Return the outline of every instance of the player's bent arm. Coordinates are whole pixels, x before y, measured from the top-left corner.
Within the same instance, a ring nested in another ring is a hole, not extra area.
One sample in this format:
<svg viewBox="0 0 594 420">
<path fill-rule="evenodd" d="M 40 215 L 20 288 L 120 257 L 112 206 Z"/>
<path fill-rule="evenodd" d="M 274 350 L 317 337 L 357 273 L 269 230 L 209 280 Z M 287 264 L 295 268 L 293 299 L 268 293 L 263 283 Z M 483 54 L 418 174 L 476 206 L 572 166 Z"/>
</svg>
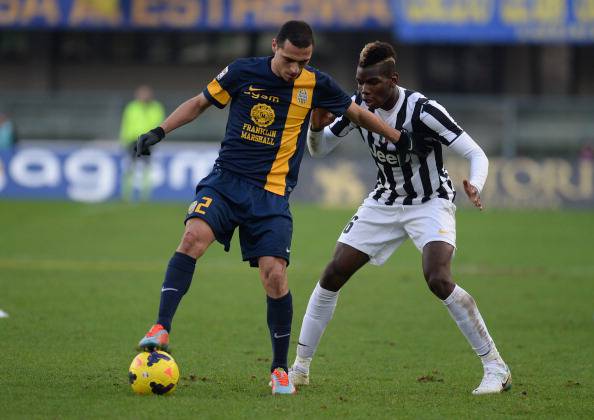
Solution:
<svg viewBox="0 0 594 420">
<path fill-rule="evenodd" d="M 385 123 L 381 118 L 356 104 L 357 103 L 352 102 L 345 114 L 354 124 L 381 135 L 393 143 L 397 143 L 400 138 L 400 131 L 399 131 Z"/>
<path fill-rule="evenodd" d="M 324 127 L 324 129 L 319 131 L 313 131 L 310 126 L 308 130 L 307 139 L 307 145 L 311 156 L 315 158 L 322 157 L 329 153 L 341 142 L 342 138 L 335 136 L 329 127 Z"/>
<path fill-rule="evenodd" d="M 159 126 L 139 136 L 136 142 L 135 149 L 135 155 L 138 157 L 151 155 L 151 147 L 162 141 L 166 134 L 185 124 L 189 123 L 195 119 L 206 109 L 211 105 L 205 96 L 201 93 L 178 106 L 175 111 L 168 116 Z"/>
<path fill-rule="evenodd" d="M 165 120 L 161 125 L 165 133 L 169 133 L 177 128 L 186 124 L 194 120 L 210 106 L 211 104 L 202 92 L 200 94 L 184 102 L 175 109 Z"/>
<path fill-rule="evenodd" d="M 479 193 L 481 192 L 487 179 L 489 162 L 487 156 L 479 145 L 464 131 L 460 136 L 453 141 L 449 148 L 470 162 L 470 170 L 469 183 L 475 187 L 476 187 Z"/>
</svg>

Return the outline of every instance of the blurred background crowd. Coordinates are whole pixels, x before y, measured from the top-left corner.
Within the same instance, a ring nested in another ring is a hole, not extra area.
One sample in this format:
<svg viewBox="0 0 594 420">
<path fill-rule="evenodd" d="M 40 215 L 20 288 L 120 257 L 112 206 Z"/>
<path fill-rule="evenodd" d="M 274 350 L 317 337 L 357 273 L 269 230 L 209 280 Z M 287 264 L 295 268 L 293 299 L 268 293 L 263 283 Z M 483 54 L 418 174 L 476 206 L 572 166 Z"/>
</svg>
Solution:
<svg viewBox="0 0 594 420">
<path fill-rule="evenodd" d="M 304 19 L 313 25 L 316 36 L 316 46 L 311 64 L 332 75 L 348 93 L 355 91 L 354 73 L 359 52 L 366 42 L 377 40 L 392 42 L 397 52 L 401 85 L 440 101 L 485 150 L 492 160 L 492 181 L 485 193 L 502 206 L 594 206 L 592 167 L 594 136 L 594 0 L 146 0 L 0 0 L 0 149 L 47 147 L 97 148 L 118 154 L 114 178 L 120 178 L 125 171 L 126 147 L 139 133 L 153 126 L 183 100 L 200 92 L 229 62 L 240 57 L 271 54 L 270 42 L 280 24 L 289 19 Z M 374 171 L 360 140 L 345 142 L 327 164 L 315 163 L 298 198 L 349 205 L 361 191 L 338 187 L 331 176 L 359 178 L 363 190 L 370 189 Z M 210 109 L 207 116 L 175 132 L 166 140 L 176 147 L 146 175 L 156 185 L 178 185 L 168 158 L 177 162 L 176 153 L 187 148 L 212 159 L 224 132 L 227 112 Z M 0 196 L 26 196 L 27 183 L 10 171 L 14 151 L 4 152 L 4 191 L 0 179 Z M 75 174 L 96 185 L 89 173 L 101 171 L 95 159 L 89 157 Z M 181 196 L 154 189 L 153 199 L 191 198 L 191 186 Z M 61 149 L 56 158 L 66 180 L 68 153 Z M 125 195 L 123 186 L 112 191 L 88 202 Z M 24 161 L 22 171 L 30 175 L 37 161 Z M 195 167 L 187 186 L 201 173 Z M 457 165 L 449 165 L 450 172 L 456 173 Z M 49 181 L 39 187 L 54 187 Z"/>
</svg>

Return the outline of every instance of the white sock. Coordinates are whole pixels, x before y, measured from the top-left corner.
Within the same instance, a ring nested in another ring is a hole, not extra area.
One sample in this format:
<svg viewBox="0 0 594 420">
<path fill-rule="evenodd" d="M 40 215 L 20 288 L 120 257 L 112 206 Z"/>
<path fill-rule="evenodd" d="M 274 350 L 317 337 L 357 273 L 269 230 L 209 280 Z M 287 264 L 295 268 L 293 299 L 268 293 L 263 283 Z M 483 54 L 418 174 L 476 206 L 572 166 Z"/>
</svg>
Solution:
<svg viewBox="0 0 594 420">
<path fill-rule="evenodd" d="M 336 306 L 339 292 L 335 292 L 324 289 L 318 283 L 311 295 L 303 321 L 298 342 L 296 362 L 303 371 L 307 372 L 309 369 L 309 364 L 318 346 L 321 337 L 328 323 L 332 317 Z"/>
<path fill-rule="evenodd" d="M 475 352 L 481 359 L 484 364 L 501 360 L 495 345 L 489 333 L 482 317 L 472 296 L 460 287 L 457 284 L 452 292 L 443 302 L 446 306 L 450 314 L 457 324 L 459 328 L 468 341 Z"/>
</svg>

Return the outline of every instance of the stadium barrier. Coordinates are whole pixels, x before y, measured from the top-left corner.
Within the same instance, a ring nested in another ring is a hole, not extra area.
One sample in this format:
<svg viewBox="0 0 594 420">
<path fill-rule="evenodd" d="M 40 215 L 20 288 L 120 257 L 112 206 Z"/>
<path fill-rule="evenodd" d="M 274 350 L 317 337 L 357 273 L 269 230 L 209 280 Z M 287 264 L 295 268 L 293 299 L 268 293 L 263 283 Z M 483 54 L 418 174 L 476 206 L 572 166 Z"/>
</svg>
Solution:
<svg viewBox="0 0 594 420">
<path fill-rule="evenodd" d="M 484 95 L 440 95 L 436 98 L 489 155 L 503 155 L 508 158 L 520 154 L 544 156 L 554 155 L 566 157 L 578 154 L 581 148 L 587 145 L 594 146 L 594 97 L 581 96 L 555 97 L 519 97 L 515 96 L 499 97 Z M 115 91 L 99 92 L 62 92 L 50 96 L 38 93 L 26 93 L 11 91 L 0 94 L 0 109 L 11 115 L 21 139 L 32 140 L 83 140 L 114 139 L 118 135 L 121 119 L 121 112 L 129 94 Z M 211 107 L 197 120 L 168 134 L 168 141 L 209 142 L 220 142 L 227 123 L 228 111 Z M 185 94 L 169 92 L 159 96 L 169 113 L 187 98 Z M 361 139 L 357 132 L 352 132 L 353 141 L 343 141 L 340 151 L 350 153 L 349 159 L 360 152 Z"/>
<path fill-rule="evenodd" d="M 127 160 L 115 145 L 109 146 L 78 147 L 48 143 L 43 145 L 22 147 L 12 152 L 0 152 L 0 199 L 37 199 L 70 200 L 89 203 L 120 199 L 120 180 Z M 487 207 L 525 208 L 594 208 L 594 164 L 590 159 L 530 158 L 491 158 L 489 179 L 483 193 L 483 201 Z M 292 194 L 292 201 L 314 202 L 332 206 L 356 206 L 374 186 L 376 171 L 371 159 L 355 159 L 331 156 L 324 159 L 312 159 L 306 155 L 300 174 L 299 185 Z M 196 183 L 210 171 L 218 153 L 218 145 L 207 143 L 187 145 L 178 143 L 161 146 L 154 154 L 151 164 L 153 190 L 152 199 L 159 201 L 191 201 Z M 468 166 L 465 160 L 448 158 L 446 164 L 459 192 L 456 204 L 468 205 L 460 184 L 468 175 Z M 137 175 L 137 185 L 142 184 L 141 175 Z"/>
</svg>

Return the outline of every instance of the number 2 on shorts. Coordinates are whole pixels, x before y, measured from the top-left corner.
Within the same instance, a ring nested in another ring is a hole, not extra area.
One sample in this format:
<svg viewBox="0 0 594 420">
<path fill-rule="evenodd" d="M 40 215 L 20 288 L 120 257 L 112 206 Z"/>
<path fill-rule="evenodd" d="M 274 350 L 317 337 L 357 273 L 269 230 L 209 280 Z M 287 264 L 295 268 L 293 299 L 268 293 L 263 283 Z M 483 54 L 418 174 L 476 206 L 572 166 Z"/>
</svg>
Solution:
<svg viewBox="0 0 594 420">
<path fill-rule="evenodd" d="M 212 198 L 204 196 L 201 200 L 204 201 L 197 205 L 194 211 L 197 213 L 205 215 L 205 211 L 201 209 L 204 208 L 208 208 L 212 202 L 213 200 Z"/>
</svg>

